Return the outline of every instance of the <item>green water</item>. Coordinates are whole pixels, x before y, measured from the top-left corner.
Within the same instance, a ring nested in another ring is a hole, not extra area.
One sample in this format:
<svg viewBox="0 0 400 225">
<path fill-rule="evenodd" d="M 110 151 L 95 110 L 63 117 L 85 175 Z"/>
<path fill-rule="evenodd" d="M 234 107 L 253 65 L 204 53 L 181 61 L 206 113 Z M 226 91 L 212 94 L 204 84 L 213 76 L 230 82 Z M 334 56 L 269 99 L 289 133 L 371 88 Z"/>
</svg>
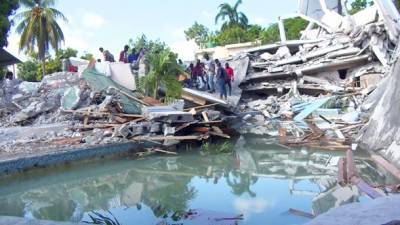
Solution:
<svg viewBox="0 0 400 225">
<path fill-rule="evenodd" d="M 36 170 L 0 180 L 0 215 L 14 216 L 49 220 L 78 222 L 88 220 L 90 211 L 105 213 L 109 209 L 123 225 L 134 224 L 156 224 L 165 220 L 168 224 L 190 224 L 181 222 L 173 222 L 171 216 L 176 220 L 179 214 L 190 209 L 204 209 L 233 215 L 244 214 L 244 219 L 238 224 L 302 224 L 310 220 L 288 213 L 289 208 L 320 214 L 336 206 L 352 202 L 369 201 L 368 197 L 361 195 L 355 187 L 340 188 L 336 183 L 338 153 L 309 151 L 298 149 L 289 149 L 273 144 L 270 140 L 260 137 L 242 136 L 235 144 L 235 152 L 230 154 L 202 155 L 196 150 L 181 153 L 176 156 L 155 155 L 138 160 L 130 158 L 115 159 L 53 168 Z M 364 160 L 365 156 L 356 156 L 356 166 L 363 179 L 372 184 L 395 183 L 393 179 L 376 168 L 372 162 Z"/>
</svg>

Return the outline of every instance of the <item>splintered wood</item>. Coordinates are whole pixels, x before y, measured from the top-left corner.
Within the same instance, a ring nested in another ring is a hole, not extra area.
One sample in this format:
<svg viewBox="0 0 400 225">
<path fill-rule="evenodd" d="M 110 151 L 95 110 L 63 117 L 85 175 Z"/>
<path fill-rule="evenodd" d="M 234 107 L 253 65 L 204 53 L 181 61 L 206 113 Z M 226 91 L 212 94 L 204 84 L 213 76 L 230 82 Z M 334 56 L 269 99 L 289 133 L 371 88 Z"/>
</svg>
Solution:
<svg viewBox="0 0 400 225">
<path fill-rule="evenodd" d="M 332 137 L 327 135 L 326 131 L 322 130 L 315 125 L 311 122 L 307 123 L 309 129 L 304 130 L 304 135 L 297 137 L 287 135 L 290 133 L 283 127 L 279 128 L 280 143 L 289 147 L 306 147 L 310 149 L 322 150 L 337 151 L 345 151 L 351 147 L 347 143 L 349 138 L 346 139 L 343 135 L 339 130 L 335 130 L 338 137 Z"/>
</svg>

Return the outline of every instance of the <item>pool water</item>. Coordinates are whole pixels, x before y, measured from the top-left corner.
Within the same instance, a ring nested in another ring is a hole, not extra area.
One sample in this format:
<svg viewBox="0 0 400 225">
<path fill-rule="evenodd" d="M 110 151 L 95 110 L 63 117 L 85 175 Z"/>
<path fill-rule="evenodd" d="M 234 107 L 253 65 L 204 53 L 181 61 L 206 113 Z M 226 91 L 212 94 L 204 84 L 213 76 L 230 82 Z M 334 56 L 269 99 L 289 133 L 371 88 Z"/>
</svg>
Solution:
<svg viewBox="0 0 400 225">
<path fill-rule="evenodd" d="M 121 224 L 205 224 L 200 221 L 184 221 L 181 216 L 190 209 L 197 209 L 234 216 L 242 214 L 243 218 L 238 224 L 269 224 L 273 225 L 286 224 L 303 224 L 311 219 L 289 213 L 290 208 L 318 215 L 334 207 L 348 203 L 368 201 L 368 197 L 361 194 L 355 186 L 343 187 L 337 186 L 337 160 L 345 154 L 338 152 L 328 152 L 308 151 L 304 149 L 287 149 L 266 138 L 250 136 L 242 136 L 234 144 L 234 152 L 219 154 L 200 154 L 198 149 L 182 152 L 177 156 L 156 155 L 137 160 L 128 157 L 35 170 L 6 178 L 0 179 L 0 215 L 60 221 L 91 221 L 90 216 L 96 212 L 109 216 L 111 212 Z M 380 170 L 365 156 L 355 155 L 356 167 L 363 179 L 374 185 L 396 183 L 394 179 Z M 232 220 L 214 224 L 233 224 Z"/>
</svg>

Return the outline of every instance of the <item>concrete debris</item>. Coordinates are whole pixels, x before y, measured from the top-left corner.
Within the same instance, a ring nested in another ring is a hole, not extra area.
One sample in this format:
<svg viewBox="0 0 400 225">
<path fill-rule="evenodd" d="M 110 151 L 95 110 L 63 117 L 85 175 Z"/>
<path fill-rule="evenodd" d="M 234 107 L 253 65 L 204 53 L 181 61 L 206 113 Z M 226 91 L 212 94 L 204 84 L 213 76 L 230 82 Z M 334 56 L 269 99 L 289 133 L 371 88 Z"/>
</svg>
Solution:
<svg viewBox="0 0 400 225">
<path fill-rule="evenodd" d="M 2 153 L 12 154 L 25 153 L 31 149 L 57 149 L 110 144 L 125 142 L 138 142 L 157 147 L 172 148 L 183 142 L 196 142 L 214 137 L 226 139 L 231 137 L 226 132 L 232 134 L 222 120 L 226 117 L 219 111 L 214 109 L 222 103 L 217 101 L 209 105 L 192 106 L 193 102 L 178 100 L 169 105 L 165 105 L 157 100 L 128 89 L 112 79 L 113 76 L 123 80 L 121 74 L 117 74 L 120 67 L 111 66 L 111 77 L 89 68 L 77 73 L 62 72 L 48 75 L 39 83 L 22 82 L 18 80 L 6 80 L 3 85 L 0 102 L 1 109 L 0 132 L 5 137 L 0 139 L 0 145 L 4 146 Z M 35 132 L 31 135 L 26 135 L 25 128 Z M 201 94 L 197 98 L 202 99 Z"/>
<path fill-rule="evenodd" d="M 400 18 L 399 14 L 391 1 L 375 1 L 375 5 L 369 7 L 353 15 L 346 15 L 340 1 L 318 0 L 305 0 L 299 2 L 299 12 L 301 17 L 309 21 L 311 25 L 303 32 L 302 40 L 283 40 L 279 43 L 258 47 L 247 52 L 250 59 L 250 65 L 246 76 L 240 85 L 243 92 L 240 106 L 237 110 L 243 115 L 246 123 L 252 121 L 263 126 L 257 128 L 243 129 L 242 132 L 254 132 L 258 134 L 278 134 L 281 143 L 287 146 L 306 146 L 310 148 L 332 150 L 348 150 L 352 142 L 356 142 L 357 134 L 368 121 L 372 109 L 379 103 L 381 108 L 376 111 L 366 133 L 368 146 L 375 148 L 383 139 L 386 146 L 399 141 L 394 137 L 397 130 L 383 127 L 377 123 L 382 116 L 389 99 L 395 99 L 396 82 L 394 76 L 398 71 L 390 69 L 398 56 L 398 46 L 400 26 L 396 18 Z M 379 135 L 380 141 L 370 138 L 376 135 L 376 130 L 384 134 L 390 129 L 392 135 Z M 386 87 L 384 80 L 391 80 L 390 89 Z M 275 125 L 271 127 L 269 121 L 277 121 Z M 383 101 L 384 88 L 388 94 Z M 267 120 L 262 122 L 261 115 Z M 279 17 L 283 20 L 289 17 Z M 283 28 L 279 32 L 285 32 Z"/>
</svg>

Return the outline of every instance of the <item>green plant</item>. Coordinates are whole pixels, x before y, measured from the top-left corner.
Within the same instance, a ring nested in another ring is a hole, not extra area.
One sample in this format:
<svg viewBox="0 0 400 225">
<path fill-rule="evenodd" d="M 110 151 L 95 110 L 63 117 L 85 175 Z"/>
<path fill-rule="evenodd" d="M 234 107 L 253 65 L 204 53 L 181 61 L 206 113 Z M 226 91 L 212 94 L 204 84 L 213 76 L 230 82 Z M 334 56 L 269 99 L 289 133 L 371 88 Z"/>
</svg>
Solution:
<svg viewBox="0 0 400 225">
<path fill-rule="evenodd" d="M 36 82 L 41 80 L 42 78 L 42 74 L 37 75 L 39 74 L 37 72 L 40 66 L 41 65 L 37 62 L 33 60 L 30 60 L 26 61 L 17 65 L 19 79 L 26 81 L 32 82 Z"/>
<path fill-rule="evenodd" d="M 191 27 L 184 31 L 186 39 L 189 40 L 194 40 L 197 45 L 201 47 L 205 47 L 208 42 L 209 38 L 209 32 L 208 28 L 203 25 L 196 22 L 191 26 Z"/>
<path fill-rule="evenodd" d="M 84 55 L 83 55 L 79 58 L 86 60 L 90 61 L 90 60 L 94 59 L 94 58 L 93 54 L 85 52 Z"/>
<path fill-rule="evenodd" d="M 0 48 L 4 47 L 2 46 L 7 46 L 8 42 L 7 41 L 8 33 L 11 27 L 12 23 L 12 21 L 10 21 L 9 17 L 15 13 L 19 6 L 19 0 L 8 0 L 6 1 L 0 1 Z"/>
<path fill-rule="evenodd" d="M 234 146 L 231 142 L 227 141 L 222 143 L 216 144 L 212 144 L 209 142 L 204 142 L 201 147 L 201 153 L 204 154 L 216 154 L 229 153 L 233 152 Z"/>
<path fill-rule="evenodd" d="M 351 3 L 351 9 L 349 11 L 350 14 L 353 15 L 369 6 L 373 5 L 375 3 L 371 0 L 356 0 Z"/>
<path fill-rule="evenodd" d="M 178 98 L 181 96 L 182 89 L 181 85 L 177 79 L 177 75 L 183 72 L 181 68 L 177 63 L 176 55 L 167 48 L 162 49 L 161 45 L 151 45 L 151 50 L 147 53 L 146 57 L 149 62 L 150 70 L 149 74 L 145 76 L 144 85 L 145 92 L 150 94 L 153 98 L 158 98 L 158 91 L 161 86 L 164 87 L 167 101 Z"/>
<path fill-rule="evenodd" d="M 222 30 L 231 26 L 240 26 L 243 28 L 247 28 L 249 22 L 247 16 L 242 12 L 238 12 L 238 8 L 241 3 L 242 5 L 242 0 L 237 0 L 237 2 L 232 7 L 229 3 L 224 3 L 219 5 L 219 11 L 215 18 L 215 22 L 217 25 L 220 20 L 225 21 L 222 26 Z"/>
<path fill-rule="evenodd" d="M 90 217 L 92 221 L 83 221 L 84 223 L 91 224 L 109 225 L 120 225 L 119 221 L 118 221 L 112 213 L 108 210 L 107 209 L 107 213 L 111 215 L 110 216 L 106 216 L 94 211 L 90 212 L 93 214 L 89 214 L 89 218 Z"/>
<path fill-rule="evenodd" d="M 20 13 L 15 16 L 15 19 L 20 21 L 19 25 L 16 27 L 16 31 L 21 34 L 19 47 L 20 51 L 25 49 L 31 53 L 36 47 L 38 51 L 38 58 L 42 63 L 42 75 L 45 76 L 45 68 L 46 54 L 49 52 L 50 46 L 57 51 L 62 41 L 64 41 L 64 35 L 57 21 L 57 19 L 67 20 L 62 13 L 54 8 L 55 0 L 20 0 L 21 5 L 28 9 Z"/>
</svg>

